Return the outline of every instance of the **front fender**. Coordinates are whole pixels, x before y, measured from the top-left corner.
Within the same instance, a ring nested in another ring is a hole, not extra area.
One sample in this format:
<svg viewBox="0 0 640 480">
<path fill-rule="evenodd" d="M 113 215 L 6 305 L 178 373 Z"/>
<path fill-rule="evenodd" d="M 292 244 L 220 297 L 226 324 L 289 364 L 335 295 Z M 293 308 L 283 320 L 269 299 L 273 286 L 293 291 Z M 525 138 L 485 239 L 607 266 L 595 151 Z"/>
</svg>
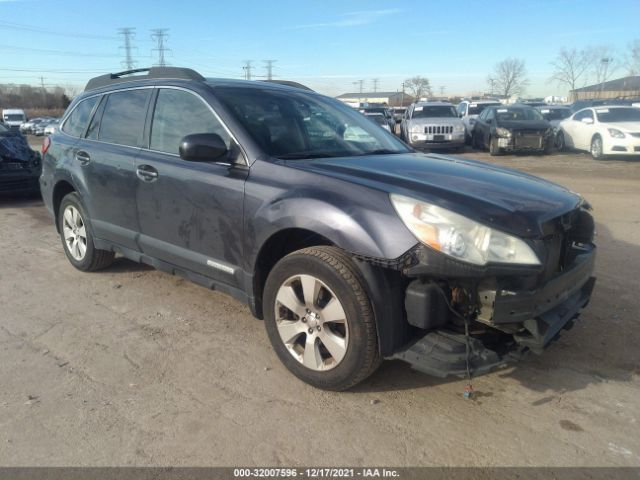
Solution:
<svg viewBox="0 0 640 480">
<path fill-rule="evenodd" d="M 323 175 L 264 161 L 257 161 L 252 167 L 250 176 L 246 186 L 245 219 L 245 230 L 247 267 L 251 271 L 261 247 L 271 236 L 284 229 L 299 228 L 308 230 L 323 236 L 339 247 L 353 254 L 387 260 L 397 259 L 418 242 L 398 217 L 386 192 L 381 191 Z"/>
</svg>

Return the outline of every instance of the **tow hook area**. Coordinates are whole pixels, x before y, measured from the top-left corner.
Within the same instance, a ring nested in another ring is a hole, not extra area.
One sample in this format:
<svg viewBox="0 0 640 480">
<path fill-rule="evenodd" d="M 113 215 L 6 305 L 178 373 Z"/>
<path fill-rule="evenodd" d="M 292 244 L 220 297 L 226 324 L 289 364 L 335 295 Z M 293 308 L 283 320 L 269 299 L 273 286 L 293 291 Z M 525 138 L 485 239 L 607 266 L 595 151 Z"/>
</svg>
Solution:
<svg viewBox="0 0 640 480">
<path fill-rule="evenodd" d="M 413 369 L 436 377 L 443 378 L 450 376 L 456 376 L 464 379 L 467 375 L 466 350 L 466 337 L 462 334 L 446 330 L 435 330 L 427 334 L 403 350 L 395 353 L 391 358 L 401 360 L 410 364 Z M 524 349 L 518 349 L 502 355 L 484 346 L 480 340 L 473 338 L 469 338 L 469 366 L 474 376 L 486 373 L 509 362 L 517 361 L 524 356 Z"/>
</svg>

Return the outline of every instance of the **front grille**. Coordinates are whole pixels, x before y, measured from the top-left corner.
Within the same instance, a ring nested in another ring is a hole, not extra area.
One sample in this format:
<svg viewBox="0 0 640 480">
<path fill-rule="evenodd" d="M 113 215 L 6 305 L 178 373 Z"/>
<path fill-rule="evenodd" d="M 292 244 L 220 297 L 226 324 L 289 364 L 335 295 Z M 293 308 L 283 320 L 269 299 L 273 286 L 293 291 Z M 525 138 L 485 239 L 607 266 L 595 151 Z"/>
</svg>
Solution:
<svg viewBox="0 0 640 480">
<path fill-rule="evenodd" d="M 541 149 L 543 145 L 543 137 L 538 130 L 523 130 L 515 132 L 514 137 L 514 143 L 516 148 L 535 149 Z"/>
<path fill-rule="evenodd" d="M 9 170 L 20 170 L 28 168 L 28 164 L 25 162 L 0 162 L 0 170 L 6 171 Z"/>
<path fill-rule="evenodd" d="M 29 191 L 34 190 L 38 188 L 38 183 L 37 179 L 22 178 L 20 179 L 4 179 L 0 176 L 0 192 L 8 192 Z"/>
<path fill-rule="evenodd" d="M 426 126 L 425 129 L 425 133 L 428 134 L 451 134 L 453 131 L 453 126 L 447 125 L 437 125 L 435 126 Z"/>
</svg>

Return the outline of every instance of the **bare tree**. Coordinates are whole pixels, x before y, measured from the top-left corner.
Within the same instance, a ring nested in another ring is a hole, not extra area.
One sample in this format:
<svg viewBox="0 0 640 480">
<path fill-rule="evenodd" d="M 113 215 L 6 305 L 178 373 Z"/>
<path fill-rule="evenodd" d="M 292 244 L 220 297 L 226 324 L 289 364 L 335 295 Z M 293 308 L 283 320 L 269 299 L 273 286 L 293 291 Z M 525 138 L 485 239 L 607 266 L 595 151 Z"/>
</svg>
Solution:
<svg viewBox="0 0 640 480">
<path fill-rule="evenodd" d="M 570 90 L 574 90 L 579 87 L 578 83 L 586 74 L 592 62 L 589 52 L 585 50 L 568 49 L 562 48 L 555 59 L 552 63 L 554 70 L 549 82 L 555 82 L 559 85 L 566 85 Z"/>
<path fill-rule="evenodd" d="M 524 93 L 529 82 L 526 76 L 526 69 L 524 60 L 513 58 L 507 58 L 494 66 L 494 70 L 488 77 L 487 81 L 495 89 L 496 93 L 509 97 L 513 95 L 518 95 Z"/>
<path fill-rule="evenodd" d="M 626 66 L 629 75 L 640 75 L 640 39 L 637 39 L 629 44 L 629 48 L 626 59 Z"/>
<path fill-rule="evenodd" d="M 409 79 L 405 80 L 404 85 L 408 89 L 410 94 L 417 100 L 424 96 L 428 97 L 432 95 L 432 90 L 428 79 L 420 76 L 416 76 Z"/>
<path fill-rule="evenodd" d="M 589 53 L 591 68 L 591 72 L 595 79 L 595 84 L 603 84 L 610 79 L 613 75 L 620 67 L 620 63 L 616 57 L 614 49 L 609 46 L 604 45 L 589 48 Z"/>
</svg>

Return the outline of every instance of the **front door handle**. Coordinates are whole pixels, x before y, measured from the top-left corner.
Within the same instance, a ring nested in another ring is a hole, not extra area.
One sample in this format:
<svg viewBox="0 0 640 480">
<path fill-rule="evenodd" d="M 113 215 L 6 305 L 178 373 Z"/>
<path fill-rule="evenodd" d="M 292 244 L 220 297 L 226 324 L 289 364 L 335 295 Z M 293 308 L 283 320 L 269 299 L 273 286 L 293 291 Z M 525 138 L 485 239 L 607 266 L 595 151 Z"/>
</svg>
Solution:
<svg viewBox="0 0 640 480">
<path fill-rule="evenodd" d="M 75 155 L 75 159 L 82 165 L 86 165 L 91 161 L 91 157 L 86 151 L 78 150 Z"/>
<path fill-rule="evenodd" d="M 150 182 L 155 181 L 158 177 L 158 171 L 153 167 L 149 165 L 139 165 L 136 170 L 136 174 L 138 178 L 146 182 Z"/>
</svg>

